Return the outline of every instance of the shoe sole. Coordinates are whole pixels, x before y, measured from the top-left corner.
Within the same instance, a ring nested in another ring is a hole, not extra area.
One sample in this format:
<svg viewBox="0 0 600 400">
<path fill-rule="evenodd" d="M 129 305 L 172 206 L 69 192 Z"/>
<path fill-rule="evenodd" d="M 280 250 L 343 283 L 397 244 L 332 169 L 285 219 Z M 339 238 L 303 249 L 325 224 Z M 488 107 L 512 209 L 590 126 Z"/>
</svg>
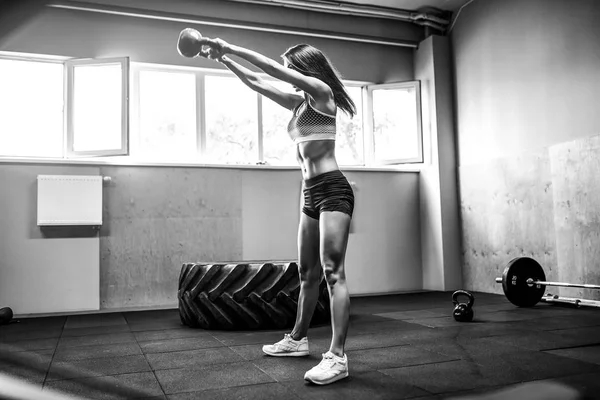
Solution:
<svg viewBox="0 0 600 400">
<path fill-rule="evenodd" d="M 306 377 L 304 378 L 305 380 L 317 385 L 325 385 L 333 383 L 337 381 L 348 377 L 349 375 L 347 370 L 346 372 L 339 375 L 333 377 L 328 380 L 324 381 L 316 381 L 312 379 Z"/>
<path fill-rule="evenodd" d="M 305 351 L 300 352 L 296 352 L 278 353 L 274 353 L 267 351 L 263 349 L 264 353 L 270 356 L 280 357 L 284 357 L 288 356 L 291 357 L 295 357 L 308 356 L 309 352 L 308 351 L 304 352 Z"/>
</svg>

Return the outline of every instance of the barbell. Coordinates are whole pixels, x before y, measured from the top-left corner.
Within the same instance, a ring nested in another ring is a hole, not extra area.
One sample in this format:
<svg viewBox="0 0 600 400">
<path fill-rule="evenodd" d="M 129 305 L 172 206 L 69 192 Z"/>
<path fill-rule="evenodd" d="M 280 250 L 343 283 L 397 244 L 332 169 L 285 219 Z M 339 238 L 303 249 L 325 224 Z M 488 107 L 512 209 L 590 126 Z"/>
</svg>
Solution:
<svg viewBox="0 0 600 400">
<path fill-rule="evenodd" d="M 520 307 L 532 307 L 540 301 L 569 303 L 577 305 L 584 305 L 596 307 L 600 307 L 600 301 L 582 299 L 564 298 L 554 295 L 550 295 L 544 296 L 546 286 L 572 287 L 591 289 L 600 289 L 600 285 L 586 284 L 576 284 L 560 282 L 554 282 L 546 281 L 546 277 L 542 267 L 536 260 L 528 257 L 518 257 L 511 260 L 505 268 L 501 277 L 496 278 L 496 283 L 502 283 L 504 293 L 510 302 Z"/>
</svg>

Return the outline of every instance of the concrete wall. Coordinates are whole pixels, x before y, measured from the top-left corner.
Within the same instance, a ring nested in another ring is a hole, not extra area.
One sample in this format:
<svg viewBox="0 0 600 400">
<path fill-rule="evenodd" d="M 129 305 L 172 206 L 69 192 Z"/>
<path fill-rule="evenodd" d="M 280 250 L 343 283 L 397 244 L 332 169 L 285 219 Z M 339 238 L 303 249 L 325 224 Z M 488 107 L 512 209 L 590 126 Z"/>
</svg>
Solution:
<svg viewBox="0 0 600 400">
<path fill-rule="evenodd" d="M 600 3 L 593 0 L 570 1 L 566 0 L 476 0 L 464 8 L 451 34 L 454 57 L 458 154 L 465 263 L 464 283 L 470 289 L 501 293 L 501 288 L 493 282 L 513 256 L 532 255 L 542 263 L 550 279 L 600 284 L 600 260 L 597 256 L 600 204 L 596 201 L 599 184 L 597 172 L 598 142 L 596 135 L 600 132 L 597 94 L 600 90 L 600 53 L 597 48 L 600 41 Z M 563 289 L 562 294 L 600 298 L 598 293 L 583 293 L 579 290 Z"/>
<path fill-rule="evenodd" d="M 97 310 L 176 307 L 177 282 L 182 262 L 297 259 L 296 237 L 299 216 L 301 175 L 298 170 L 248 170 L 225 168 L 49 165 L 0 164 L 0 186 L 12 188 L 0 197 L 0 207 L 6 211 L 0 219 L 1 244 L 0 271 L 0 304 L 10 305 L 17 314 L 70 311 L 94 308 L 88 305 L 96 299 Z M 421 290 L 421 270 L 418 173 L 347 171 L 347 178 L 356 183 L 356 213 L 347 253 L 346 266 L 351 295 Z M 85 236 L 64 230 L 59 237 L 45 237 L 36 225 L 35 183 L 37 174 L 84 174 L 109 176 L 113 179 L 103 190 L 103 225 L 99 233 Z M 68 292 L 78 290 L 74 297 Z"/>
<path fill-rule="evenodd" d="M 457 175 L 454 135 L 452 78 L 450 72 L 450 44 L 447 37 L 431 36 L 421 43 L 415 55 L 415 77 L 421 84 L 424 161 L 419 180 L 420 200 L 420 217 L 422 225 L 421 235 L 423 267 L 423 287 L 430 290 L 453 290 L 461 287 L 461 279 L 460 226 L 457 189 Z"/>
</svg>

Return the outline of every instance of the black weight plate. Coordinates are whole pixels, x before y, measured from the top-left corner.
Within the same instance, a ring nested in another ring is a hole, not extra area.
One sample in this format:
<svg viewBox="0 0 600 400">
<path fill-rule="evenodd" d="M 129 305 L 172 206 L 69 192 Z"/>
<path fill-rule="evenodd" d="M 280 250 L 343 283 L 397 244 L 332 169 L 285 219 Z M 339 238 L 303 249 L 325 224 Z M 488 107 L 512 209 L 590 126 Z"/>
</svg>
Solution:
<svg viewBox="0 0 600 400">
<path fill-rule="evenodd" d="M 510 261 L 503 272 L 502 283 L 504 292 L 508 300 L 512 303 L 520 307 L 532 307 L 540 301 L 545 292 L 545 285 L 531 285 L 527 284 L 527 279 L 531 278 L 534 280 L 545 281 L 546 279 L 543 269 L 539 263 L 533 259 L 528 257 L 519 257 Z"/>
</svg>

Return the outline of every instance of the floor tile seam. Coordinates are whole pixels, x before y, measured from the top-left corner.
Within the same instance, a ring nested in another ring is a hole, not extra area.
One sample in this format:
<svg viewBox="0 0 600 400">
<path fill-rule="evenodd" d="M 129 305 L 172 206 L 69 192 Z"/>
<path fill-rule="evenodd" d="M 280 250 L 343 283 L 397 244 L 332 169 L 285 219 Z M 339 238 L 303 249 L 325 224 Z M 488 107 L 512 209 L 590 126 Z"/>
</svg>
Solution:
<svg viewBox="0 0 600 400">
<path fill-rule="evenodd" d="M 196 351 L 199 350 L 218 349 L 228 347 L 227 345 L 221 345 L 219 346 L 210 346 L 194 348 L 190 348 L 174 350 L 166 351 L 155 351 L 145 352 L 144 349 L 140 347 L 141 350 L 143 354 L 164 354 L 182 352 Z"/>
<path fill-rule="evenodd" d="M 138 347 L 142 353 L 142 357 L 143 356 L 146 363 L 158 385 L 164 397 L 167 398 L 167 395 L 162 384 L 156 375 L 156 373 L 147 357 L 147 355 L 143 350 L 136 336 L 132 333 L 133 336 Z M 129 325 L 125 316 L 123 314 L 123 316 L 129 328 Z"/>
<path fill-rule="evenodd" d="M 120 345 L 129 344 L 137 344 L 141 351 L 143 352 L 143 349 L 140 343 L 144 344 L 149 343 L 158 342 L 158 340 L 152 341 L 141 341 L 141 342 L 134 338 L 135 340 L 123 342 L 110 343 L 102 344 L 90 344 L 74 346 L 70 346 L 67 348 L 78 348 L 76 349 L 88 348 L 104 346 Z M 181 351 L 195 350 L 199 350 L 207 348 L 214 348 L 227 347 L 227 345 L 222 345 L 220 346 L 210 346 L 191 349 L 180 350 L 168 351 L 166 353 Z M 165 353 L 166 352 L 151 352 L 151 354 Z M 48 349 L 37 349 L 40 350 L 50 350 Z M 91 357 L 94 358 L 104 358 L 102 357 Z M 62 346 L 61 349 L 65 349 Z M 58 344 L 56 347 L 58 348 Z"/>
<path fill-rule="evenodd" d="M 566 331 L 576 329 L 596 328 L 600 328 L 600 321 L 596 326 L 595 322 L 594 325 L 589 325 L 576 327 L 564 328 L 550 329 L 546 331 L 548 332 L 554 332 L 558 333 L 562 331 Z"/>
<path fill-rule="evenodd" d="M 251 361 L 247 361 L 250 363 L 264 374 L 269 377 L 269 378 L 274 380 L 274 382 L 281 384 L 281 381 L 280 381 L 276 378 L 264 370 L 253 362 Z"/>
<path fill-rule="evenodd" d="M 46 385 L 50 370 L 55 358 L 58 348 L 58 344 L 64 332 L 66 323 L 67 323 L 68 318 L 65 318 L 61 328 L 61 332 L 56 344 L 54 347 L 53 351 L 52 356 L 48 365 L 42 384 L 42 391 Z"/>
<path fill-rule="evenodd" d="M 129 375 L 152 372 L 152 368 L 149 366 L 148 370 L 137 371 L 133 371 L 120 373 L 113 373 L 93 375 L 76 376 L 62 379 L 52 379 L 47 382 L 54 382 L 69 381 L 87 379 L 91 379 L 107 377 L 112 377 L 125 375 Z"/>
<path fill-rule="evenodd" d="M 564 350 L 573 348 L 586 347 L 588 346 L 582 346 L 576 345 L 572 346 L 560 347 L 544 347 L 533 349 L 528 347 L 511 344 L 507 345 L 513 347 L 526 351 L 535 352 L 544 352 L 558 350 Z"/>
<path fill-rule="evenodd" d="M 346 345 L 345 352 L 349 353 L 358 351 L 371 350 L 376 350 L 389 348 L 394 347 L 404 347 L 413 345 L 410 343 L 404 343 L 406 344 L 400 344 L 384 345 L 380 346 L 374 345 L 369 345 L 366 347 L 361 346 L 360 348 L 350 348 Z"/>
<path fill-rule="evenodd" d="M 194 338 L 201 339 L 201 338 L 205 339 L 208 335 L 203 334 L 201 335 L 190 336 L 171 338 L 156 339 L 148 340 L 140 340 L 134 335 L 134 336 L 137 342 L 141 344 L 148 343 L 164 341 L 168 341 L 184 339 L 190 339 Z M 152 331 L 147 331 L 150 332 Z"/>
<path fill-rule="evenodd" d="M 45 340 L 56 339 L 60 339 L 60 333 L 59 336 L 43 337 L 28 339 L 8 340 L 4 340 L 0 339 L 0 345 L 5 344 L 9 345 L 12 344 L 20 342 L 38 341 Z"/>
<path fill-rule="evenodd" d="M 52 347 L 48 347 L 42 348 L 43 347 L 37 348 L 33 348 L 24 350 L 20 348 L 19 350 L 9 351 L 5 349 L 3 350 L 0 348 L 1 351 L 8 353 L 29 353 L 34 352 L 45 351 L 54 350 L 56 347 L 56 345 Z"/>
<path fill-rule="evenodd" d="M 96 333 L 86 334 L 74 335 L 64 336 L 64 333 L 62 334 L 60 338 L 77 338 L 91 336 L 99 336 L 115 334 L 132 333 L 133 335 L 133 330 L 132 332 L 128 326 L 128 329 L 125 331 L 108 332 L 102 333 Z M 69 329 L 65 329 L 64 332 L 69 332 L 71 330 Z M 78 329 L 80 328 L 76 328 L 74 329 Z M 84 328 L 82 329 L 86 329 L 88 328 Z M 90 327 L 93 328 L 95 327 Z"/>
<path fill-rule="evenodd" d="M 190 391 L 185 391 L 169 393 L 166 397 L 170 396 L 181 395 L 192 393 L 203 393 L 211 391 L 226 389 L 235 388 L 242 388 L 262 385 L 273 384 L 279 385 L 285 388 L 284 383 L 277 381 L 273 382 L 267 382 L 247 384 L 232 386 L 217 388 L 213 388 L 205 389 Z M 291 400 L 296 399 L 303 399 L 294 393 L 295 392 L 290 391 L 291 396 L 295 396 Z M 285 400 L 290 400 L 289 398 Z"/>
<path fill-rule="evenodd" d="M 553 351 L 558 350 L 565 350 L 582 348 L 591 347 L 599 347 L 600 345 L 600 341 L 594 343 L 588 344 L 577 345 L 565 347 L 538 350 L 541 352 Z"/>
<path fill-rule="evenodd" d="M 389 368 L 377 369 L 376 371 L 391 377 L 396 378 L 394 376 L 390 375 L 385 372 L 387 370 L 393 370 L 405 368 L 409 368 L 424 365 L 442 364 L 455 362 L 458 361 L 467 361 L 462 359 L 458 359 L 456 360 L 448 360 L 431 363 L 417 365 L 405 366 L 393 367 Z"/>
<path fill-rule="evenodd" d="M 416 343 L 405 343 L 401 344 L 395 344 L 387 345 L 376 347 L 363 347 L 359 348 L 351 349 L 346 348 L 345 351 L 350 354 L 353 352 L 364 351 L 364 350 L 385 349 L 395 347 L 421 347 L 422 350 L 425 350 L 432 353 L 436 353 L 436 352 L 429 350 L 423 348 L 423 345 L 420 345 Z"/>
<path fill-rule="evenodd" d="M 63 350 L 68 349 L 72 349 L 70 348 L 76 349 L 88 347 L 101 346 L 106 346 L 119 345 L 131 343 L 138 343 L 134 340 L 128 340 L 126 341 L 121 341 L 105 343 L 91 344 L 67 344 L 61 345 L 60 343 L 56 345 L 57 349 L 59 349 Z"/>
<path fill-rule="evenodd" d="M 60 362 L 74 362 L 88 360 L 100 359 L 122 357 L 151 354 L 167 354 L 172 353 L 194 351 L 198 350 L 211 349 L 215 349 L 222 348 L 228 346 L 218 346 L 214 347 L 207 347 L 197 348 L 178 350 L 167 351 L 155 352 L 145 352 L 140 348 L 141 353 L 127 354 L 119 356 L 112 355 L 102 356 L 96 357 L 98 356 L 87 357 L 83 358 L 67 359 L 59 359 L 55 361 Z M 105 346 L 103 345 L 95 345 L 90 347 L 101 346 Z M 129 344 L 133 344 L 133 342 L 128 342 Z M 79 347 L 85 347 L 84 345 Z M 124 343 L 118 343 L 121 344 L 126 344 Z"/>
<path fill-rule="evenodd" d="M 463 361 L 469 361 L 475 364 L 479 365 L 478 363 L 473 360 L 469 360 L 461 358 L 455 358 L 452 356 L 448 356 L 443 354 L 439 354 L 448 357 L 453 357 L 450 359 L 443 360 L 437 361 L 433 361 L 415 364 L 408 364 L 395 367 L 384 368 L 380 369 L 374 368 L 374 372 L 375 371 L 381 372 L 381 370 L 388 369 L 402 368 L 409 367 L 414 367 L 428 365 L 438 364 L 450 362 Z M 364 364 L 370 367 L 370 363 L 366 363 L 362 362 Z"/>
<path fill-rule="evenodd" d="M 132 372 L 120 374 L 91 376 L 69 378 L 67 379 L 54 380 L 47 382 L 50 384 L 56 385 L 57 383 L 75 381 L 81 382 L 81 385 L 88 389 L 94 389 L 104 391 L 106 390 L 106 385 L 102 382 L 94 382 L 99 379 L 106 378 L 114 378 L 112 377 L 147 373 L 151 371 L 143 371 L 141 372 Z M 142 393 L 144 389 L 133 388 L 126 386 L 119 386 L 110 389 L 111 394 L 131 394 L 131 392 L 136 393 L 136 399 L 141 394 L 143 394 L 142 398 L 148 398 L 160 396 L 160 394 L 156 395 L 146 395 L 146 393 Z M 93 382 L 87 384 L 81 381 Z M 164 391 L 163 392 L 163 396 L 165 396 Z M 158 382 L 160 388 L 160 382 Z"/>
<path fill-rule="evenodd" d="M 181 330 L 185 328 L 185 327 L 178 326 L 170 324 L 163 324 L 165 325 L 159 324 L 145 323 L 143 324 L 129 324 L 127 325 L 132 332 L 145 331 L 150 331 L 173 330 Z M 142 327 L 144 329 L 138 329 Z"/>
<path fill-rule="evenodd" d="M 157 372 L 179 370 L 184 369 L 187 371 L 192 371 L 205 369 L 214 366 L 237 364 L 241 362 L 252 363 L 251 360 L 237 360 L 233 361 L 217 362 L 212 362 L 208 364 L 181 367 L 159 368 L 154 369 L 150 363 L 150 368 L 153 372 Z"/>
</svg>

